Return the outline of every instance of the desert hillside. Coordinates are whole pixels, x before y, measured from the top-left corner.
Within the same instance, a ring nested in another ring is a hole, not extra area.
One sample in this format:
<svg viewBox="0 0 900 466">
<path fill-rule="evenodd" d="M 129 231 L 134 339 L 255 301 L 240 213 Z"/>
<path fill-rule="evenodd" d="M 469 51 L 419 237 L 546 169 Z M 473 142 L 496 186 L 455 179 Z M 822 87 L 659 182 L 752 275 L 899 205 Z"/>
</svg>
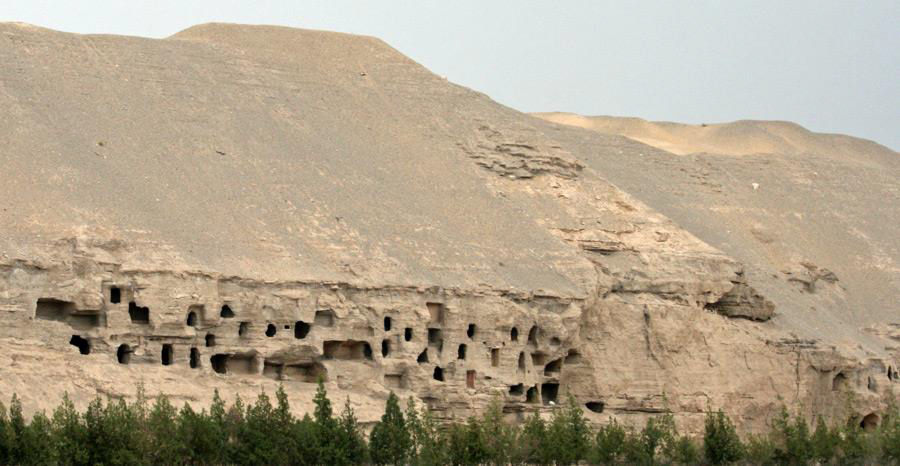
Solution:
<svg viewBox="0 0 900 466">
<path fill-rule="evenodd" d="M 549 122 L 499 105 L 483 94 L 449 83 L 375 38 L 277 27 L 209 24 L 192 27 L 166 39 L 67 34 L 24 24 L 0 24 L 0 156 L 5 176 L 0 195 L 0 393 L 19 393 L 28 412 L 55 406 L 66 391 L 80 407 L 94 396 L 132 397 L 138 383 L 179 403 L 208 404 L 214 389 L 246 398 L 282 384 L 302 408 L 322 376 L 335 400 L 350 396 L 362 421 L 372 421 L 390 391 L 427 403 L 439 419 L 464 418 L 499 397 L 510 420 L 552 411 L 560 397 L 571 392 L 594 423 L 614 418 L 633 425 L 668 409 L 688 432 L 700 430 L 706 406 L 726 408 L 743 430 L 760 430 L 783 403 L 828 416 L 882 414 L 890 395 L 898 394 L 898 207 L 897 159 L 863 152 L 845 159 L 813 151 L 819 140 L 796 152 L 737 157 L 708 154 L 676 155 L 623 136 Z"/>
<path fill-rule="evenodd" d="M 776 154 L 787 155 L 800 155 L 807 154 L 823 157 L 858 159 L 871 158 L 887 160 L 898 157 L 897 153 L 872 141 L 839 134 L 829 134 L 812 132 L 795 123 L 784 121 L 769 121 L 745 120 L 728 123 L 710 124 L 689 124 L 649 121 L 635 117 L 586 116 L 558 112 L 554 113 L 536 113 L 535 116 L 557 123 L 585 128 L 605 134 L 620 135 L 678 155 L 706 153 L 728 155 Z"/>
</svg>

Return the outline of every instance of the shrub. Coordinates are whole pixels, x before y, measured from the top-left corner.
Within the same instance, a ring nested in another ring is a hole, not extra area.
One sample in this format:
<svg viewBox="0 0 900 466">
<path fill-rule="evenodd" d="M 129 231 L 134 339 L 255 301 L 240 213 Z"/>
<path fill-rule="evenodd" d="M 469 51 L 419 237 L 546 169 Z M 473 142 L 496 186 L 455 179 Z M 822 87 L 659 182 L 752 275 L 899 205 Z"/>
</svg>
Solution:
<svg viewBox="0 0 900 466">
<path fill-rule="evenodd" d="M 401 464 L 406 461 L 412 442 L 403 414 L 400 410 L 398 398 L 391 392 L 387 400 L 384 414 L 381 419 L 373 428 L 370 436 L 371 456 L 374 463 L 379 465 L 386 464 Z"/>
<path fill-rule="evenodd" d="M 895 401 L 892 401 L 887 409 L 882 423 L 879 429 L 878 434 L 882 448 L 882 457 L 885 463 L 893 462 L 900 465 L 900 410 Z"/>
<path fill-rule="evenodd" d="M 804 418 L 798 415 L 792 420 L 785 407 L 784 406 L 773 424 L 774 432 L 778 439 L 778 441 L 775 452 L 775 459 L 782 464 L 801 465 L 807 464 L 813 458 L 813 449 L 808 426 Z"/>
<path fill-rule="evenodd" d="M 714 413 L 708 410 L 706 414 L 705 423 L 703 444 L 704 448 L 704 455 L 707 462 L 714 465 L 725 464 L 737 461 L 743 456 L 743 447 L 735 427 L 727 416 L 720 410 Z"/>
<path fill-rule="evenodd" d="M 407 405 L 406 416 L 407 423 L 411 437 L 411 446 L 409 454 L 409 463 L 415 465 L 442 465 L 446 463 L 446 449 L 437 424 L 430 411 L 424 409 L 422 415 L 418 413 L 414 400 L 410 398 Z"/>
<path fill-rule="evenodd" d="M 589 450 L 591 438 L 590 428 L 583 416 L 583 412 L 574 397 L 570 394 L 566 405 L 556 408 L 553 412 L 551 421 L 547 429 L 546 442 L 544 446 L 550 459 L 557 465 L 577 463 L 586 457 Z"/>
<path fill-rule="evenodd" d="M 624 451 L 626 438 L 626 430 L 613 418 L 611 422 L 600 427 L 596 433 L 592 453 L 589 458 L 592 463 L 608 464 L 618 462 L 621 458 Z"/>
<path fill-rule="evenodd" d="M 447 459 L 450 464 L 459 465 L 479 465 L 485 463 L 489 455 L 487 449 L 485 439 L 479 420 L 471 416 L 465 424 L 454 424 L 450 426 L 447 432 L 447 440 L 448 446 Z"/>
<path fill-rule="evenodd" d="M 520 438 L 519 447 L 516 453 L 516 462 L 534 464 L 549 464 L 551 461 L 548 454 L 547 441 L 547 426 L 543 419 L 536 412 L 527 418 L 522 429 Z"/>
</svg>

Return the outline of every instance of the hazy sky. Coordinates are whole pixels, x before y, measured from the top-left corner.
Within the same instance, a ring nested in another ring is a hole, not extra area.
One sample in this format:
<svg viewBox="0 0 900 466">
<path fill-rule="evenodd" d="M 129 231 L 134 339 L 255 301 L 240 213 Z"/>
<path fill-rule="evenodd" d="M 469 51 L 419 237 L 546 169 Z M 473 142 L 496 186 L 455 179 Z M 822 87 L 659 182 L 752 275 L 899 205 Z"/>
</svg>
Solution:
<svg viewBox="0 0 900 466">
<path fill-rule="evenodd" d="M 523 111 L 567 111 L 589 115 L 620 115 L 693 123 L 756 119 L 792 120 L 816 131 L 845 133 L 872 139 L 900 150 L 900 0 L 728 1 L 459 1 L 241 1 L 211 0 L 149 1 L 126 0 L 80 1 L 1 0 L 0 21 L 21 21 L 64 31 L 164 37 L 194 24 L 213 21 L 274 24 L 375 35 L 425 66 L 455 82 L 483 92 L 501 103 Z"/>
</svg>

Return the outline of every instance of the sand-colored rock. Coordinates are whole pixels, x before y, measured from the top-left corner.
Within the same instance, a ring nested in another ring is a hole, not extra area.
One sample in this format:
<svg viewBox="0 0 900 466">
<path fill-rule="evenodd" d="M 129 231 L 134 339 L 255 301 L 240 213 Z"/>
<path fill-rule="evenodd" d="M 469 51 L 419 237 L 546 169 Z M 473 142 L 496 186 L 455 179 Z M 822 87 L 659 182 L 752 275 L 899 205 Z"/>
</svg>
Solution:
<svg viewBox="0 0 900 466">
<path fill-rule="evenodd" d="M 81 405 L 95 395 L 132 396 L 139 381 L 149 393 L 166 392 L 177 402 L 208 403 L 214 390 L 247 398 L 283 383 L 298 411 L 309 407 L 316 377 L 324 376 L 335 400 L 349 396 L 363 421 L 375 420 L 389 391 L 417 398 L 446 418 L 477 412 L 499 395 L 511 420 L 534 410 L 547 412 L 570 391 L 594 422 L 614 417 L 631 424 L 668 407 L 687 430 L 699 430 L 705 407 L 724 407 L 747 430 L 762 428 L 782 402 L 827 415 L 847 415 L 846 396 L 854 393 L 853 415 L 878 412 L 900 387 L 889 369 L 900 367 L 886 327 L 896 320 L 872 317 L 866 331 L 846 325 L 869 339 L 856 348 L 835 340 L 831 330 L 798 337 L 782 316 L 795 313 L 784 290 L 827 298 L 845 279 L 841 268 L 810 258 L 815 267 L 779 265 L 798 281 L 766 282 L 734 253 L 662 214 L 671 206 L 639 190 L 627 194 L 616 186 L 621 168 L 604 166 L 604 156 L 633 157 L 656 150 L 626 139 L 551 124 L 498 105 L 482 95 L 446 82 L 374 38 L 272 27 L 203 24 L 164 40 L 66 34 L 29 26 L 0 24 L 0 92 L 3 183 L 0 194 L 0 393 L 18 392 L 29 412 L 54 406 L 66 390 Z M 757 224 L 755 234 L 774 246 L 785 231 Z M 896 252 L 887 252 L 885 275 L 896 280 Z"/>
</svg>

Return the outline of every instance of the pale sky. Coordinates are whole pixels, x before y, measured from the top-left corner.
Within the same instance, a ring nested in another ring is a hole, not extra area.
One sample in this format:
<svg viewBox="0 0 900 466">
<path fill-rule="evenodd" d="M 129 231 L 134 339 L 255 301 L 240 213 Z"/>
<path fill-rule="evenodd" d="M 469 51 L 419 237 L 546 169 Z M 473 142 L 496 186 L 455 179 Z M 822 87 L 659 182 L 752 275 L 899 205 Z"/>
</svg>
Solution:
<svg viewBox="0 0 900 466">
<path fill-rule="evenodd" d="M 748 119 L 792 120 L 814 131 L 843 133 L 875 140 L 896 150 L 900 149 L 900 0 L 798 0 L 662 1 L 429 1 L 253 1 L 201 0 L 163 1 L 113 0 L 77 1 L 0 0 L 0 21 L 20 21 L 69 32 L 122 34 L 162 38 L 195 24 L 213 21 L 280 25 L 372 35 L 378 37 L 447 79 L 487 94 L 498 102 L 522 111 L 566 111 L 589 115 L 613 115 L 692 123 L 709 123 Z"/>
</svg>

